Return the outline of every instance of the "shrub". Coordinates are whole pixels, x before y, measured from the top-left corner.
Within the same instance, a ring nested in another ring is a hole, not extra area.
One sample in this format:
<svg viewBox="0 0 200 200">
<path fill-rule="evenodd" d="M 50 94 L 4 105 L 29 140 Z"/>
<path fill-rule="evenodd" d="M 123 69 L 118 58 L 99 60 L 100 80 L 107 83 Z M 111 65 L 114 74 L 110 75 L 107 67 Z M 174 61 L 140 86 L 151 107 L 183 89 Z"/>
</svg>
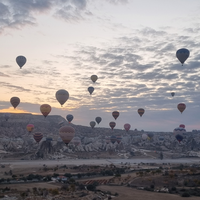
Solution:
<svg viewBox="0 0 200 200">
<path fill-rule="evenodd" d="M 180 196 L 183 197 L 190 197 L 190 194 L 186 192 L 185 192 Z"/>
</svg>

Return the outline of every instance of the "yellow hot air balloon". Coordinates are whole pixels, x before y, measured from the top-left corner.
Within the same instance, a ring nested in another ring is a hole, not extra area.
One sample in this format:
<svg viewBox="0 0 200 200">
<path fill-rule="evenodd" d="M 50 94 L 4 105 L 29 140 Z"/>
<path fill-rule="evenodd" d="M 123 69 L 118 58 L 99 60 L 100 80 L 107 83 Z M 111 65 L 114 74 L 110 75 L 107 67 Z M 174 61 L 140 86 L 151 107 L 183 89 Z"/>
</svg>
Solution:
<svg viewBox="0 0 200 200">
<path fill-rule="evenodd" d="M 48 104 L 44 104 L 40 106 L 40 110 L 44 117 L 47 117 L 48 115 L 51 111 L 51 106 Z"/>
<path fill-rule="evenodd" d="M 57 91 L 55 96 L 56 96 L 57 101 L 61 104 L 61 106 L 68 100 L 69 96 L 69 95 L 68 91 L 67 91 L 63 89 Z"/>
<path fill-rule="evenodd" d="M 75 134 L 75 129 L 73 127 L 69 126 L 64 126 L 59 129 L 59 134 L 61 138 L 66 145 L 70 144 L 69 143 L 73 138 Z"/>
<path fill-rule="evenodd" d="M 10 100 L 11 105 L 15 108 L 14 109 L 19 105 L 20 101 L 21 100 L 17 97 L 12 97 Z"/>
<path fill-rule="evenodd" d="M 33 130 L 34 128 L 34 125 L 32 124 L 28 124 L 26 128 L 30 134 Z"/>
<path fill-rule="evenodd" d="M 92 75 L 91 78 L 91 80 L 95 83 L 98 78 L 97 75 Z"/>
</svg>

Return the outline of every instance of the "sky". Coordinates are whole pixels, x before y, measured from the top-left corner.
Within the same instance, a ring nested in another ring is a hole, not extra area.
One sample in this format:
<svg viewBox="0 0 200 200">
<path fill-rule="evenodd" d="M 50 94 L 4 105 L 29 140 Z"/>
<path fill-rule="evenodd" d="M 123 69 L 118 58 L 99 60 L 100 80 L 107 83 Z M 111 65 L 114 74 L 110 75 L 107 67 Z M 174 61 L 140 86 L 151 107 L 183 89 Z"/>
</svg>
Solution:
<svg viewBox="0 0 200 200">
<path fill-rule="evenodd" d="M 31 113 L 41 115 L 39 106 L 46 103 L 52 106 L 51 115 L 62 115 L 65 119 L 67 114 L 74 115 L 73 124 L 88 126 L 99 115 L 103 120 L 97 127 L 109 127 L 109 122 L 115 121 L 117 129 L 123 129 L 124 123 L 129 123 L 132 130 L 136 129 L 147 131 L 172 131 L 181 124 L 185 124 L 187 131 L 200 128 L 200 82 L 200 74 L 199 70 L 200 64 L 200 0 L 170 0 L 166 1 L 154 0 L 28 0 L 0 0 L 0 89 L 0 113 Z M 69 98 L 62 108 L 55 97 L 55 93 L 62 88 L 69 92 Z M 176 51 L 181 48 L 186 48 L 191 52 L 183 67 L 176 57 Z M 16 57 L 23 54 L 28 60 L 21 70 L 16 62 Z M 10 98 L 15 96 L 19 97 L 21 102 L 15 110 L 10 103 Z M 181 114 L 177 108 L 178 103 L 186 103 L 186 110 Z M 98 80 L 94 84 L 89 77 L 94 74 L 98 76 Z M 140 117 L 137 111 L 140 107 L 145 109 L 144 115 Z M 91 96 L 87 90 L 91 85 L 96 89 Z M 116 120 L 112 116 L 114 110 L 121 112 Z M 171 92 L 175 92 L 175 96 L 171 97 Z"/>
</svg>

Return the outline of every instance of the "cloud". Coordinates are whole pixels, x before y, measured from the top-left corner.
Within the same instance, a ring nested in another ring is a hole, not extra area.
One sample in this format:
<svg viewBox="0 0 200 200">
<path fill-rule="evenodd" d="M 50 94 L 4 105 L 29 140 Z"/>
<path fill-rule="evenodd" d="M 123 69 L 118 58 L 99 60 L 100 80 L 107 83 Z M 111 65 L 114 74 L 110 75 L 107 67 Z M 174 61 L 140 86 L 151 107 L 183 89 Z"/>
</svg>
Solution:
<svg viewBox="0 0 200 200">
<path fill-rule="evenodd" d="M 1 72 L 0 73 L 0 77 L 10 77 L 10 76 Z"/>
</svg>

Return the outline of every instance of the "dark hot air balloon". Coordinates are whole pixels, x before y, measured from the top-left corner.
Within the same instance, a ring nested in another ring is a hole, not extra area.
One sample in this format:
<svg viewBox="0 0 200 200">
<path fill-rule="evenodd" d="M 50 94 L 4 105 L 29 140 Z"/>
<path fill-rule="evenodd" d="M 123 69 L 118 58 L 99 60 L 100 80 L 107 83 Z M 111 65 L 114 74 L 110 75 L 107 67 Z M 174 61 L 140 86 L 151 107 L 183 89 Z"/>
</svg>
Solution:
<svg viewBox="0 0 200 200">
<path fill-rule="evenodd" d="M 73 119 L 74 118 L 73 115 L 69 114 L 66 116 L 66 119 L 68 120 L 69 124 Z"/>
<path fill-rule="evenodd" d="M 69 126 L 62 126 L 59 130 L 59 134 L 61 138 L 66 145 L 70 144 L 69 143 L 73 138 L 75 134 L 75 129 L 73 127 Z"/>
<path fill-rule="evenodd" d="M 178 59 L 182 64 L 183 65 L 185 61 L 186 61 L 190 54 L 189 50 L 184 48 L 177 50 L 176 55 L 176 56 Z"/>
<path fill-rule="evenodd" d="M 139 114 L 141 118 L 144 113 L 146 111 L 142 108 L 139 108 L 138 110 L 138 114 Z"/>
<path fill-rule="evenodd" d="M 96 117 L 95 120 L 98 124 L 102 121 L 102 118 L 100 117 Z"/>
<path fill-rule="evenodd" d="M 177 106 L 178 109 L 181 113 L 185 110 L 186 106 L 184 103 L 179 103 Z"/>
<path fill-rule="evenodd" d="M 21 100 L 17 97 L 12 97 L 10 100 L 11 105 L 15 108 L 14 109 L 19 105 L 20 101 Z"/>
<path fill-rule="evenodd" d="M 113 110 L 112 115 L 115 119 L 116 121 L 117 117 L 118 119 L 119 113 L 118 111 L 114 111 Z"/>
<path fill-rule="evenodd" d="M 116 125 L 116 123 L 114 122 L 110 122 L 109 125 L 111 127 L 112 131 Z"/>
<path fill-rule="evenodd" d="M 19 65 L 20 69 L 23 67 L 26 62 L 26 58 L 23 56 L 18 56 L 16 59 L 17 64 Z"/>
</svg>

